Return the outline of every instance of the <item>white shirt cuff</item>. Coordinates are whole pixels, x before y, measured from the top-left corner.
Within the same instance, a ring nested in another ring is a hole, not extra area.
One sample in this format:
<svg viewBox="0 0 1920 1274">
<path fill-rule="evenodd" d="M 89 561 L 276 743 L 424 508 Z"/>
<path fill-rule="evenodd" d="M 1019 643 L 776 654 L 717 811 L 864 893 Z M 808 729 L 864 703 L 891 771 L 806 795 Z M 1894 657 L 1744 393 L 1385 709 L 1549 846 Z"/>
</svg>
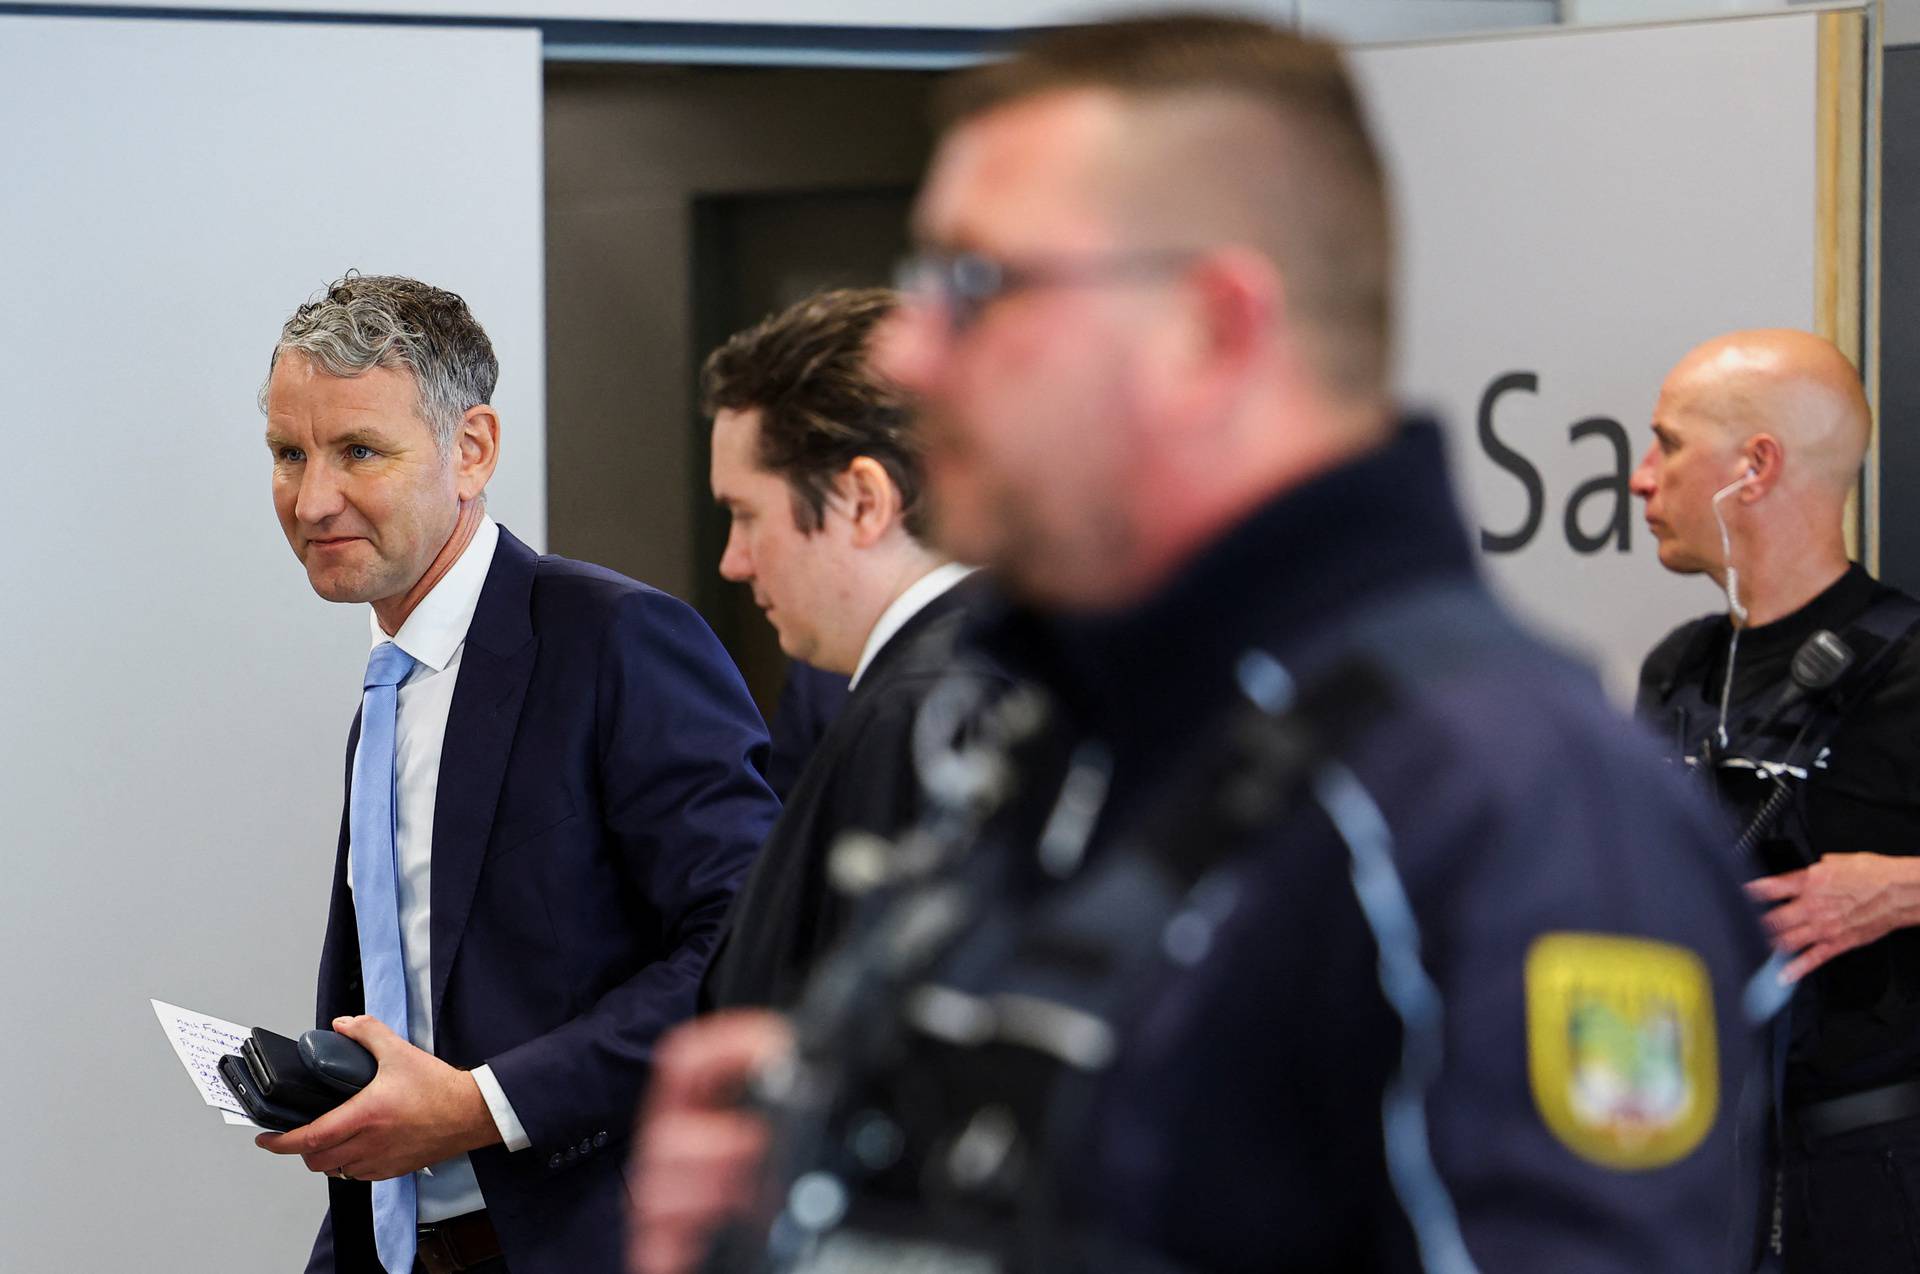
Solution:
<svg viewBox="0 0 1920 1274">
<path fill-rule="evenodd" d="M 527 1149 L 532 1143 L 488 1064 L 470 1071 L 486 1103 L 507 1150 L 511 1152 Z"/>
</svg>

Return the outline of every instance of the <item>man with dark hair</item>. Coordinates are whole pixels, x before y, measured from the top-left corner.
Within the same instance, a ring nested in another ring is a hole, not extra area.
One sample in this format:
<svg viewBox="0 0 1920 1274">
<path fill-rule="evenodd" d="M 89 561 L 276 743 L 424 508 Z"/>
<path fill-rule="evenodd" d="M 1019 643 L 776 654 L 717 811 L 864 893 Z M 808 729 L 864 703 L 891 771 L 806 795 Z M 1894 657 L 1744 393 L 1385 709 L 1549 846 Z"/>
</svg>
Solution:
<svg viewBox="0 0 1920 1274">
<path fill-rule="evenodd" d="M 695 1269 L 721 1216 L 736 1218 L 718 1253 L 766 1252 L 775 1268 L 1047 1271 L 1442 1271 L 1699 1274 L 1724 1256 L 1735 1121 L 1728 1110 L 1752 1042 L 1740 995 L 1766 953 L 1706 809 L 1608 706 L 1593 679 L 1523 632 L 1487 592 L 1452 498 L 1439 429 L 1397 416 L 1388 384 L 1388 220 L 1380 166 L 1338 50 L 1249 21 L 1189 15 L 1051 32 L 1010 62 L 961 79 L 915 214 L 907 298 L 877 343 L 878 368 L 921 401 L 930 495 L 943 548 L 993 569 L 1015 602 L 973 636 L 1019 682 L 941 768 L 939 816 L 907 842 L 925 873 L 895 883 L 820 973 L 796 1016 L 714 1015 L 663 1043 L 636 1171 L 634 1266 L 648 1274 Z M 731 1101 L 754 1075 L 780 1116 L 770 1125 Z M 778 1153 L 767 1190 L 746 1163 L 771 1141 Z"/>
<path fill-rule="evenodd" d="M 711 489 L 732 523 L 719 571 L 729 580 L 749 584 L 790 657 L 851 678 L 851 695 L 799 777 L 735 907 L 703 988 L 711 1007 L 790 1006 L 813 963 L 843 929 L 850 901 L 827 882 L 827 855 L 836 838 L 851 831 L 890 836 L 909 820 L 918 786 L 912 762 L 912 725 L 923 698 L 952 668 L 955 637 L 977 586 L 963 582 L 968 572 L 924 543 L 921 455 L 907 398 L 869 370 L 870 336 L 896 303 L 890 291 L 867 289 L 820 293 L 737 335 L 710 356 L 704 374 L 706 407 L 713 416 Z"/>
<path fill-rule="evenodd" d="M 499 456 L 500 420 L 490 404 L 498 368 L 488 338 L 459 296 L 408 278 L 348 276 L 285 323 L 263 392 L 275 511 L 317 594 L 333 602 L 368 603 L 372 643 L 362 707 L 348 741 L 349 785 L 319 976 L 318 1018 L 371 1049 L 379 1074 L 361 1094 L 304 1127 L 258 1140 L 328 1176 L 330 1207 L 307 1268 L 315 1274 L 472 1270 L 564 1274 L 616 1264 L 623 1139 L 659 1034 L 692 1011 L 698 978 L 733 893 L 777 809 L 759 774 L 765 731 L 732 663 L 699 618 L 677 600 L 597 567 L 535 553 L 486 515 L 484 493 Z"/>
</svg>

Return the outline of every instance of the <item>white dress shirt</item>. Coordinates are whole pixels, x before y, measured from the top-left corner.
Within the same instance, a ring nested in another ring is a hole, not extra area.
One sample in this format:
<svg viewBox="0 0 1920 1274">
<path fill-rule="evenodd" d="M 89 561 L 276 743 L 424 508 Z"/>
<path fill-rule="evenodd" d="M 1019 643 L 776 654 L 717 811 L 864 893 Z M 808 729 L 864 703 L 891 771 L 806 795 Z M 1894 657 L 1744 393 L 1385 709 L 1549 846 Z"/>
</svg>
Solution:
<svg viewBox="0 0 1920 1274">
<path fill-rule="evenodd" d="M 473 538 L 450 569 L 418 604 L 391 638 L 370 613 L 372 645 L 391 640 L 418 665 L 398 687 L 395 742 L 397 902 L 408 997 L 408 1035 L 414 1046 L 433 1052 L 430 910 L 434 817 L 444 736 L 465 641 L 500 536 L 496 522 L 484 514 Z M 461 1154 L 417 1175 L 418 1219 L 425 1224 L 481 1209 L 486 1205 L 468 1158 Z M 489 1066 L 482 1065 L 472 1072 L 508 1150 L 525 1149 L 531 1143 Z"/>
<path fill-rule="evenodd" d="M 878 652 L 902 627 L 926 606 L 973 573 L 976 567 L 950 562 L 934 568 L 904 590 L 882 613 L 869 634 L 849 684 L 849 689 L 855 687 Z"/>
</svg>

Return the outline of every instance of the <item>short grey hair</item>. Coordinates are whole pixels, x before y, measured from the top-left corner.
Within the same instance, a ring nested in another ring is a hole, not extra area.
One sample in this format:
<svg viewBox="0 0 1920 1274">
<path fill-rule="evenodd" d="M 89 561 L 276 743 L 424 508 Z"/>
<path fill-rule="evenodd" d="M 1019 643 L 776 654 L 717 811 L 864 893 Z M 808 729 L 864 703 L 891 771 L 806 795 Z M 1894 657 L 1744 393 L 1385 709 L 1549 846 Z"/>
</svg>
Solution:
<svg viewBox="0 0 1920 1274">
<path fill-rule="evenodd" d="M 490 402 L 498 377 L 498 365 L 489 338 L 459 295 L 403 276 L 361 275 L 351 270 L 319 295 L 299 307 L 283 326 L 258 398 L 262 412 L 267 410 L 267 388 L 282 353 L 300 353 L 329 375 L 352 378 L 375 368 L 405 369 L 412 377 L 419 394 L 420 413 L 445 455 L 468 409 Z"/>
</svg>

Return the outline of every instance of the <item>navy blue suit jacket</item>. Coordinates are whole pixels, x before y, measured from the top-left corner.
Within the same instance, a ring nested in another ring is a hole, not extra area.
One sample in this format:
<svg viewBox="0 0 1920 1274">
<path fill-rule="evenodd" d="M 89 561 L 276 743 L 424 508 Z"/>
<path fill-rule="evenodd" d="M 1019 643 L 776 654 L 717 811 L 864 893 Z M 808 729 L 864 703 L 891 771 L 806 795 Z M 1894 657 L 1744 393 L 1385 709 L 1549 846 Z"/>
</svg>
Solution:
<svg viewBox="0 0 1920 1274">
<path fill-rule="evenodd" d="M 533 1144 L 514 1154 L 495 1144 L 470 1157 L 513 1274 L 616 1271 L 621 1267 L 622 1171 L 629 1131 L 657 1037 L 692 1012 L 696 987 L 731 899 L 779 810 L 761 775 L 768 743 L 763 724 L 734 665 L 702 620 L 678 599 L 595 566 L 534 553 L 503 529 L 465 645 L 445 735 L 433 831 L 431 894 L 431 981 L 436 1055 L 463 1069 L 489 1064 Z M 344 817 L 317 991 L 319 1024 L 363 1009 Z M 376 1274 L 366 1185 L 329 1181 L 330 1205 L 308 1271 Z"/>
</svg>

